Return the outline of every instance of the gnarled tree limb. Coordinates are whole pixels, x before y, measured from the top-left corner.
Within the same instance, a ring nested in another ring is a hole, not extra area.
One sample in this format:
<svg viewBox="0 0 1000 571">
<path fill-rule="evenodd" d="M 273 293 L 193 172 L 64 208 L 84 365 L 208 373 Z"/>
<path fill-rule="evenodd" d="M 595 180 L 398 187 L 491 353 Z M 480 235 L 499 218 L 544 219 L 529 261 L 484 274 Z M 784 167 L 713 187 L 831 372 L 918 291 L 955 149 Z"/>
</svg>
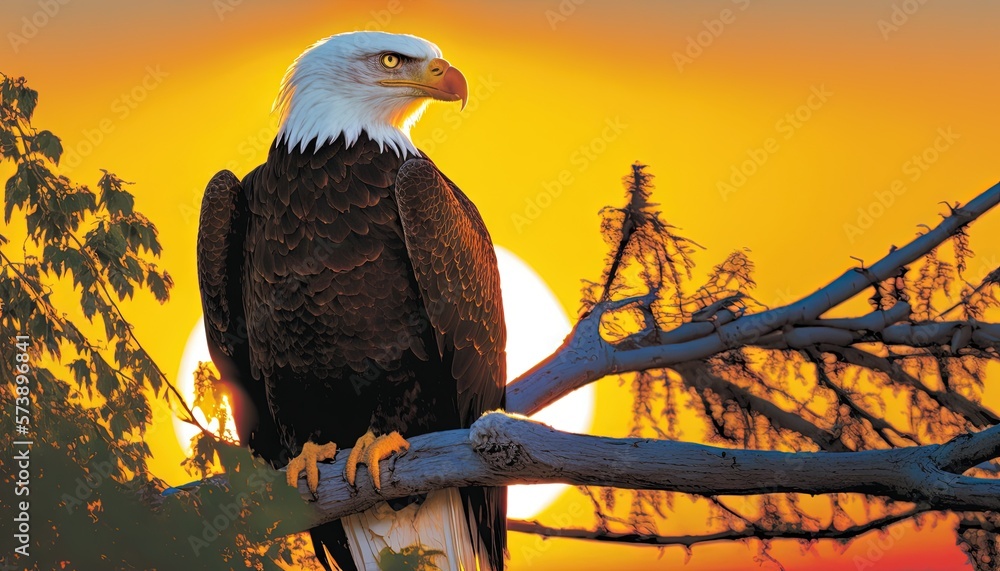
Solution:
<svg viewBox="0 0 1000 571">
<path fill-rule="evenodd" d="M 1000 510 L 1000 481 L 962 475 L 965 470 L 1000 455 L 1000 426 L 961 436 L 945 444 L 854 452 L 785 452 L 730 449 L 673 441 L 631 438 L 608 438 L 566 433 L 524 418 L 496 412 L 482 416 L 470 430 L 454 430 L 411 438 L 411 448 L 404 456 L 382 463 L 382 491 L 376 491 L 369 478 L 360 477 L 354 490 L 342 478 L 347 451 L 339 454 L 336 463 L 322 466 L 314 524 L 362 511 L 382 501 L 450 487 L 549 483 L 553 482 L 632 489 L 665 490 L 701 495 L 751 495 L 773 493 L 861 493 L 926 504 L 929 509 L 961 511 Z M 304 481 L 299 484 L 303 497 L 310 497 Z"/>
</svg>

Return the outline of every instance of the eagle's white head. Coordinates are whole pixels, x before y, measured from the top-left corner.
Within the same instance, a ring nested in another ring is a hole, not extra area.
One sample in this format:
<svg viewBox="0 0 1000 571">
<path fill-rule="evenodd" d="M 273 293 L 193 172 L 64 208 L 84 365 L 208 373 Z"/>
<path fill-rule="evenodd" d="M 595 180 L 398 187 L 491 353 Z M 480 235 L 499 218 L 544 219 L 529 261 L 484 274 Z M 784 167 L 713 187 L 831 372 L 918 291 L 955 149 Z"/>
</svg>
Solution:
<svg viewBox="0 0 1000 571">
<path fill-rule="evenodd" d="M 348 146 L 354 143 L 363 131 L 383 149 L 390 148 L 402 157 L 417 153 L 408 132 L 431 99 L 466 102 L 468 91 L 465 76 L 441 57 L 441 51 L 436 45 L 416 36 L 365 31 L 334 35 L 314 44 L 298 57 L 286 72 L 273 108 L 281 114 L 278 140 L 292 150 L 298 147 L 302 151 L 311 140 L 317 139 L 317 146 L 343 135 Z"/>
</svg>

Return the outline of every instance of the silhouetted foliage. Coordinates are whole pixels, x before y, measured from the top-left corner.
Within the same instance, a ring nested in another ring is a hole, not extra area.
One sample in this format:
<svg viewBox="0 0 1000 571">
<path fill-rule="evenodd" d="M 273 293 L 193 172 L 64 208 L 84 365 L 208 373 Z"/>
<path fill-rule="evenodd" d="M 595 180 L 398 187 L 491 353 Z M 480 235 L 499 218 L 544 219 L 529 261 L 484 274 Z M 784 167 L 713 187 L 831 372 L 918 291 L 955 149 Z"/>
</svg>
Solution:
<svg viewBox="0 0 1000 571">
<path fill-rule="evenodd" d="M 951 344 L 929 343 L 919 346 L 888 344 L 872 333 L 870 342 L 843 346 L 820 343 L 796 348 L 765 343 L 736 347 L 711 358 L 667 369 L 653 369 L 623 375 L 622 382 L 630 385 L 633 399 L 631 435 L 700 442 L 752 449 L 848 451 L 944 442 L 958 434 L 997 423 L 998 416 L 980 404 L 986 362 L 1000 360 L 998 343 L 970 345 L 970 329 L 959 328 Z M 645 165 L 636 163 L 624 181 L 627 203 L 624 208 L 604 208 L 601 230 L 611 249 L 607 265 L 599 283 L 584 282 L 584 311 L 600 301 L 638 299 L 605 316 L 602 334 L 617 347 L 630 348 L 657 345 L 661 336 L 684 321 L 722 322 L 767 308 L 752 298 L 754 265 L 745 251 L 734 251 L 695 287 L 694 241 L 682 236 L 650 199 L 652 176 Z M 683 509 L 705 514 L 707 535 L 727 530 L 769 537 L 794 536 L 802 532 L 820 535 L 913 510 L 915 505 L 859 495 L 833 495 L 821 499 L 775 494 L 744 498 L 696 497 L 666 492 L 581 488 L 596 509 L 597 533 L 631 534 L 637 538 L 677 533 L 691 524 L 688 518 L 678 527 L 672 515 Z M 872 308 L 886 310 L 901 302 L 914 306 L 903 323 L 920 324 L 942 320 L 950 312 L 970 320 L 981 319 L 998 304 L 1000 269 L 992 269 L 978 284 L 966 281 L 973 255 L 964 229 L 924 258 L 915 268 L 904 268 L 898 277 L 873 287 Z M 957 531 L 978 569 L 993 569 L 997 538 L 990 524 L 969 529 L 969 520 Z M 751 537 L 743 540 L 756 543 L 758 561 L 781 567 L 769 552 L 769 541 Z M 682 419 L 702 428 L 681 432 Z M 994 521 L 996 514 L 975 514 L 979 521 Z M 937 310 L 954 301 L 950 310 Z"/>
<path fill-rule="evenodd" d="M 161 251 L 155 226 L 137 210 L 127 182 L 105 170 L 93 190 L 57 173 L 62 146 L 57 136 L 30 124 L 39 96 L 20 78 L 2 77 L 0 107 L 0 169 L 9 167 L 4 200 L 5 231 L 0 240 L 0 298 L 2 302 L 0 357 L 5 392 L 27 398 L 20 410 L 6 399 L 0 415 L 4 419 L 1 496 L 4 514 L 0 531 L 9 540 L 17 531 L 12 517 L 22 501 L 30 502 L 30 560 L 8 551 L 2 563 L 30 569 L 203 569 L 238 568 L 277 569 L 272 560 L 291 557 L 291 542 L 269 540 L 277 520 L 298 518 L 293 512 L 302 506 L 297 494 L 275 479 L 275 473 L 252 462 L 248 452 L 211 438 L 199 439 L 195 467 L 225 470 L 229 475 L 226 488 L 207 486 L 177 494 L 179 501 L 162 501 L 166 484 L 148 470 L 150 451 L 145 441 L 152 430 L 170 428 L 173 415 L 196 422 L 174 387 L 144 349 L 121 303 L 145 292 L 166 304 L 173 281 L 154 261 Z M 13 442 L 31 440 L 29 494 L 14 496 L 18 471 L 11 462 L 15 452 L 28 447 Z M 203 388 L 199 403 L 215 413 Z M 27 371 L 17 368 L 26 359 Z"/>
</svg>

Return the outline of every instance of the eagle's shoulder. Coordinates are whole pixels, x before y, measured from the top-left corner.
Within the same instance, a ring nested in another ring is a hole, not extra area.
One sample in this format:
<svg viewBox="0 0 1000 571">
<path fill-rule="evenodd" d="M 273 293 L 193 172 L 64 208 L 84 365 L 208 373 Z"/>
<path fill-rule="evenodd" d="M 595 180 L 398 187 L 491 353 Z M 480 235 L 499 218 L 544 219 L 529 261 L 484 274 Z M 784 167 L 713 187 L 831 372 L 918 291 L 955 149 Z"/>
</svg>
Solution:
<svg viewBox="0 0 1000 571">
<path fill-rule="evenodd" d="M 444 181 L 451 194 L 456 200 L 475 231 L 492 245 L 492 241 L 485 223 L 478 209 L 474 203 L 448 176 L 443 173 L 431 159 L 425 156 L 410 158 L 403 162 L 397 175 L 397 184 L 411 184 L 419 180 L 427 184 L 433 184 L 437 177 Z"/>
</svg>

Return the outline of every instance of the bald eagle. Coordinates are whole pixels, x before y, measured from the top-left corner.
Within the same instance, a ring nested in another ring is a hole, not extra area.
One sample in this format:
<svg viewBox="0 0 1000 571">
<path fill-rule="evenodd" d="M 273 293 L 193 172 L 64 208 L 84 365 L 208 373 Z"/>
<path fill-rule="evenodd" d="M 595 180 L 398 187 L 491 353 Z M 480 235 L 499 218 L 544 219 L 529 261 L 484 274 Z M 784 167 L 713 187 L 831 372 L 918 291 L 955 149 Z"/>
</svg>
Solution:
<svg viewBox="0 0 1000 571">
<path fill-rule="evenodd" d="M 378 461 L 407 451 L 409 437 L 429 432 L 468 427 L 485 412 L 505 406 L 505 333 L 498 269 L 491 238 L 475 205 L 412 142 L 408 131 L 431 99 L 467 102 L 468 87 L 463 74 L 445 60 L 437 46 L 418 37 L 378 32 L 355 32 L 331 36 L 312 45 L 288 68 L 276 100 L 281 126 L 265 161 L 240 180 L 226 169 L 210 180 L 202 202 L 197 249 L 198 271 L 209 350 L 223 382 L 230 386 L 239 439 L 275 467 L 287 466 L 288 483 L 295 486 L 303 472 L 314 494 L 318 484 L 318 462 L 334 459 L 337 449 L 351 447 L 345 477 L 353 485 L 363 464 L 378 489 L 386 477 L 378 471 Z M 474 487 L 446 490 L 378 505 L 368 511 L 316 528 L 311 533 L 319 561 L 330 570 L 329 556 L 343 570 L 377 568 L 388 553 L 419 555 L 442 569 L 504 569 L 506 493 L 504 488 Z"/>
</svg>

